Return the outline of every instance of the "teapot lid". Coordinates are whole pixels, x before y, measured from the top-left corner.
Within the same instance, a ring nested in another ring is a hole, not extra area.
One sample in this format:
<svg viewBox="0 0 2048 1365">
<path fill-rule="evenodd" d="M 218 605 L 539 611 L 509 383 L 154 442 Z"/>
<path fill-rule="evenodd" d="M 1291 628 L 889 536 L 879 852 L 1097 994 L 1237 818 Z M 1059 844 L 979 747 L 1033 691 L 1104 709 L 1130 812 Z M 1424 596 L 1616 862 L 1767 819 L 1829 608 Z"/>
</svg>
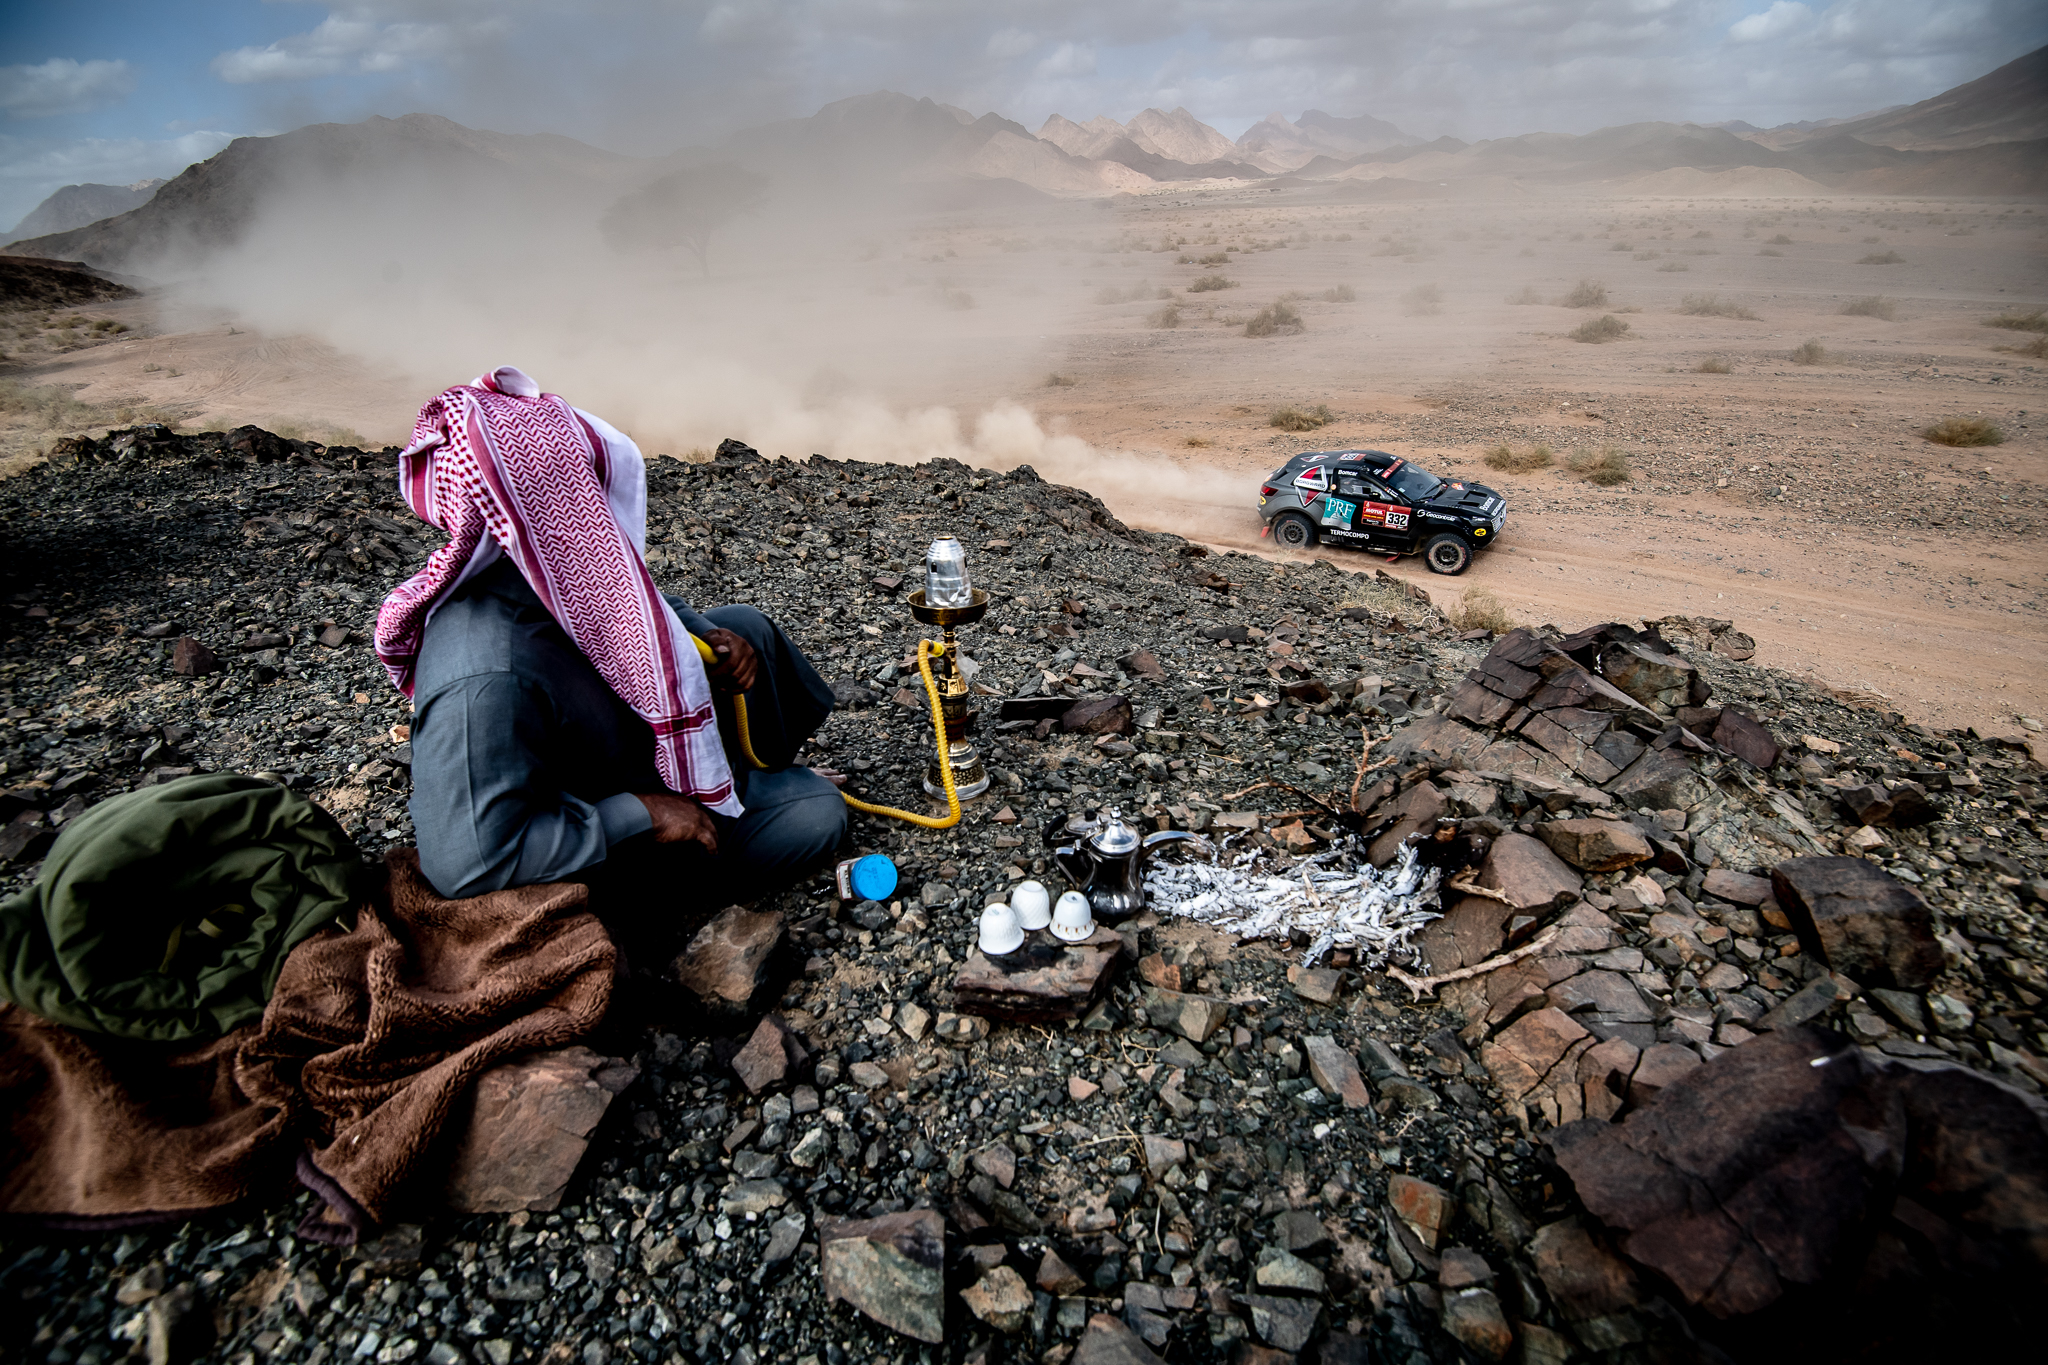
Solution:
<svg viewBox="0 0 2048 1365">
<path fill-rule="evenodd" d="M 1140 846 L 1140 837 L 1137 831 L 1122 819 L 1115 809 L 1109 809 L 1102 817 L 1100 827 L 1089 840 L 1090 845 L 1096 852 L 1107 855 L 1127 854 Z"/>
</svg>

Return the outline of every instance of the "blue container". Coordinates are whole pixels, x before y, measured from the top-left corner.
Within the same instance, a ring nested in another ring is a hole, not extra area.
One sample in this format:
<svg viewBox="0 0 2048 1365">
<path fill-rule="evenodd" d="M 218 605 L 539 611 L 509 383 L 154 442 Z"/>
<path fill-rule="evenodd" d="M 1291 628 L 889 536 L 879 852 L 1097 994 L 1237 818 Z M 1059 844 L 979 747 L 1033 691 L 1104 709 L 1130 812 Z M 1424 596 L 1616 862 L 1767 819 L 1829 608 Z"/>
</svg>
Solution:
<svg viewBox="0 0 2048 1365">
<path fill-rule="evenodd" d="M 892 860 L 885 855 L 872 854 L 838 864 L 835 870 L 840 898 L 848 900 L 886 901 L 899 886 L 899 874 Z"/>
</svg>

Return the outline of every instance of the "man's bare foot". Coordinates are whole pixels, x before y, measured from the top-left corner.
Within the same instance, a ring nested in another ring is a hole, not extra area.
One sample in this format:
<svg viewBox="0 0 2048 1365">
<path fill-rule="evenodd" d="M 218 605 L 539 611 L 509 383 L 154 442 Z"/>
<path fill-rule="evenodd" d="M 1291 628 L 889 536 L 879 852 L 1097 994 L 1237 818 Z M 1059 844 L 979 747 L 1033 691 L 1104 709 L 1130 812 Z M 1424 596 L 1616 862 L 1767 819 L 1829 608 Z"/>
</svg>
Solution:
<svg viewBox="0 0 2048 1365">
<path fill-rule="evenodd" d="M 810 770 L 837 786 L 843 788 L 849 779 L 846 774 L 827 768 L 814 767 Z"/>
</svg>

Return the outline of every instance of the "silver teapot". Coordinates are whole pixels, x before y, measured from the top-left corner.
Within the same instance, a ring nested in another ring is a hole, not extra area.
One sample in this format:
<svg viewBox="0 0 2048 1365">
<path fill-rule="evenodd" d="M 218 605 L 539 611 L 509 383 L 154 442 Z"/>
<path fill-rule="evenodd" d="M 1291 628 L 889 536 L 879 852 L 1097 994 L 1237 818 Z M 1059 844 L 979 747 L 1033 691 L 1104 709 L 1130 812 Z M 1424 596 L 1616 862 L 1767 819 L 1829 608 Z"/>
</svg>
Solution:
<svg viewBox="0 0 2048 1365">
<path fill-rule="evenodd" d="M 1165 842 L 1203 838 L 1186 831 L 1165 831 L 1143 837 L 1113 809 L 1058 819 L 1046 831 L 1052 859 L 1066 878 L 1088 898 L 1095 920 L 1112 926 L 1144 909 L 1143 863 L 1145 851 Z"/>
</svg>

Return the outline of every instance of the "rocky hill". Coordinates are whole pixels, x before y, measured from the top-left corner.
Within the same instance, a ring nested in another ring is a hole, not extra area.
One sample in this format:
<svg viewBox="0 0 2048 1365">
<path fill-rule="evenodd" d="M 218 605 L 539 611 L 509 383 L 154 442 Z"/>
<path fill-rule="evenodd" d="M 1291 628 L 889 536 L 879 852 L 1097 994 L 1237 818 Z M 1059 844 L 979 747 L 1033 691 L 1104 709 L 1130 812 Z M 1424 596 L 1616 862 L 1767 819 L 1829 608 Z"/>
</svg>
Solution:
<svg viewBox="0 0 2048 1365">
<path fill-rule="evenodd" d="M 145 204 L 166 181 L 160 179 L 149 179 L 129 185 L 84 184 L 64 186 L 53 193 L 21 220 L 4 240 L 9 241 L 66 231 L 126 212 Z"/>
<path fill-rule="evenodd" d="M 2020 1340 L 2047 1260 L 2042 803 L 2041 752 L 1922 729 L 1751 663 L 1731 623 L 1674 619 L 1579 632 L 1462 635 L 1410 589 L 1319 562 L 1276 563 L 1125 528 L 1092 496 L 1016 471 L 764 461 L 735 441 L 713 463 L 650 462 L 648 559 L 659 582 L 701 604 L 748 600 L 779 617 L 820 664 L 842 705 L 801 761 L 840 768 L 869 799 L 916 806 L 927 741 L 902 593 L 933 533 L 960 533 L 992 610 L 967 631 L 994 790 L 951 832 L 856 818 L 853 848 L 890 853 L 904 876 L 896 899 L 841 905 L 822 875 L 769 902 L 788 938 L 746 1010 L 717 1012 L 678 992 L 661 951 L 643 952 L 610 1046 L 639 1065 L 559 1207 L 497 1218 L 436 1210 L 352 1252 L 293 1238 L 302 1209 L 277 1205 L 63 1243 L 12 1237 L 0 1273 L 8 1354 L 109 1361 L 108 1341 L 161 1340 L 164 1359 L 279 1354 L 434 1362 L 967 1359 L 1071 1361 L 1892 1360 Z M 145 427 L 63 444 L 50 462 L 0 486 L 0 770 L 9 879 L 29 878 L 54 829 L 106 795 L 191 770 L 256 771 L 317 795 L 371 856 L 407 841 L 408 716 L 366 646 L 376 602 L 437 543 L 395 497 L 393 453 L 324 448 L 250 429 L 193 436 Z M 1213 876 L 1276 908 L 1270 938 L 1238 940 L 1163 900 L 1126 928 L 1113 982 L 1063 1022 L 991 1025 L 959 1008 L 980 905 L 1047 866 L 1039 830 L 1072 812 L 1110 804 L 1145 826 L 1206 831 L 1222 848 Z M 1305 962 L 1326 889 L 1443 818 L 1479 867 L 1418 935 L 1346 942 Z M 718 906 L 688 906 L 668 937 L 681 942 Z"/>
<path fill-rule="evenodd" d="M 2031 143 L 2037 150 L 2048 137 L 2048 47 L 2042 47 L 1981 77 L 1914 105 L 1834 125 L 1828 132 L 1845 134 L 1865 143 L 1908 151 L 1956 151 L 2003 143 Z"/>
<path fill-rule="evenodd" d="M 412 195 L 435 196 L 440 203 L 467 198 L 475 208 L 507 212 L 553 204 L 570 194 L 595 195 L 606 204 L 643 172 L 644 163 L 554 135 L 512 135 L 469 129 L 439 116 L 416 114 L 394 119 L 374 117 L 357 124 L 316 124 L 280 136 L 239 138 L 215 156 L 186 169 L 139 207 L 81 228 L 14 242 L 6 250 L 13 254 L 77 260 L 110 269 L 176 268 L 236 246 L 265 210 L 289 201 L 318 195 L 355 203 L 404 202 Z"/>
</svg>

